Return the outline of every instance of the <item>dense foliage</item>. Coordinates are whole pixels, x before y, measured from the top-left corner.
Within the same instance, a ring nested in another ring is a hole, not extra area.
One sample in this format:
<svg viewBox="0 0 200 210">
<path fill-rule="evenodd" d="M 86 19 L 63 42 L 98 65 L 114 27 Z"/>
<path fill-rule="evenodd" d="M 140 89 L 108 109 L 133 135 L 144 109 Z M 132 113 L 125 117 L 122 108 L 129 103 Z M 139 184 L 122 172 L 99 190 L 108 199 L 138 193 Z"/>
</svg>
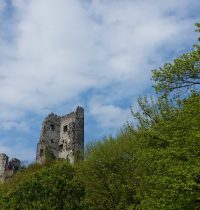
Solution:
<svg viewBox="0 0 200 210">
<path fill-rule="evenodd" d="M 146 97 L 139 97 L 138 102 L 140 108 L 139 112 L 131 111 L 137 123 L 132 124 L 127 123 L 116 138 L 109 137 L 88 146 L 85 161 L 80 162 L 73 166 L 66 161 L 54 161 L 50 156 L 48 164 L 43 166 L 37 165 L 33 165 L 22 171 L 17 174 L 5 184 L 0 186 L 0 209 L 5 210 L 24 210 L 28 209 L 43 210 L 118 210 L 122 209 L 133 210 L 139 209 L 146 210 L 195 210 L 200 209 L 200 93 L 199 89 L 200 79 L 200 48 L 197 44 L 193 51 L 183 55 L 176 59 L 170 64 L 166 64 L 161 68 L 153 71 L 154 87 L 158 94 L 157 100 L 149 99 Z M 200 32 L 200 24 L 197 24 L 197 31 Z"/>
<path fill-rule="evenodd" d="M 54 209 L 72 209 L 76 210 L 79 209 L 79 199 L 83 192 L 82 188 L 76 184 L 73 180 L 74 175 L 74 171 L 72 167 L 68 162 L 64 161 L 55 161 L 54 163 L 41 167 L 37 165 L 28 169 L 28 173 L 26 172 L 22 172 L 15 178 L 14 176 L 15 182 L 14 186 L 11 184 L 12 180 L 5 184 L 5 190 L 4 195 L 1 199 L 3 200 L 3 205 L 2 209 L 14 209 L 19 210 L 24 209 L 41 209 L 45 210 Z M 38 170 L 34 170 L 34 168 L 38 168 Z"/>
</svg>

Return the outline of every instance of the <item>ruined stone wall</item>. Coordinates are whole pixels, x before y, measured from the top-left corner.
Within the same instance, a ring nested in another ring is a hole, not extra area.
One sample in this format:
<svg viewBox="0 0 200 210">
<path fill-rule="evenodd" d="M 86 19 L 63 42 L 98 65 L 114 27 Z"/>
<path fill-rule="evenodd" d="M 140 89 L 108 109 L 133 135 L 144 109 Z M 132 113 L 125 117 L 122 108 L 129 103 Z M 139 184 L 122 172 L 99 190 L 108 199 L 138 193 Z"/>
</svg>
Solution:
<svg viewBox="0 0 200 210">
<path fill-rule="evenodd" d="M 42 129 L 40 138 L 39 142 L 37 146 L 37 156 L 36 154 L 37 159 L 37 163 L 41 163 L 42 164 L 46 161 L 45 158 L 45 152 L 47 152 L 47 149 L 50 150 L 55 157 L 56 159 L 59 156 L 57 148 L 58 146 L 60 135 L 60 117 L 52 113 L 46 117 L 42 125 Z"/>
<path fill-rule="evenodd" d="M 40 139 L 37 148 L 37 152 L 36 159 L 37 163 L 43 164 L 46 160 L 45 155 L 45 151 L 51 152 L 56 159 L 60 158 L 63 159 L 67 159 L 73 164 L 77 157 L 78 152 L 83 154 L 84 146 L 84 109 L 81 107 L 77 107 L 76 111 L 68 114 L 64 116 L 60 117 L 54 114 L 50 114 L 44 121 L 43 124 Z"/>
<path fill-rule="evenodd" d="M 6 154 L 2 153 L 1 155 L 0 153 L 0 181 L 3 182 L 6 180 L 6 173 L 5 175 L 6 170 L 8 167 L 8 156 Z"/>
<path fill-rule="evenodd" d="M 15 158 L 14 158 L 9 161 L 9 157 L 6 154 L 2 153 L 0 155 L 0 182 L 4 182 L 10 177 L 17 171 L 21 168 L 21 161 Z"/>
<path fill-rule="evenodd" d="M 70 162 L 72 162 L 73 156 L 73 149 L 71 145 L 74 140 L 74 124 L 76 119 L 75 118 L 75 113 L 73 112 L 68 115 L 62 117 L 61 120 L 60 132 L 59 149 L 59 158 L 63 158 L 65 159 L 69 158 Z"/>
</svg>

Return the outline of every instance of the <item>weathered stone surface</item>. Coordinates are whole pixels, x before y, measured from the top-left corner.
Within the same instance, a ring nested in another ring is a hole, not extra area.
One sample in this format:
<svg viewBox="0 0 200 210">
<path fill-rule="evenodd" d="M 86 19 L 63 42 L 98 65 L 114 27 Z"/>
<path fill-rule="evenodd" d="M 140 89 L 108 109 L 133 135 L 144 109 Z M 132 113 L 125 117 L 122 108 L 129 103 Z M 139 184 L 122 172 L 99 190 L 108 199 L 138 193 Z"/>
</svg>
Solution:
<svg viewBox="0 0 200 210">
<path fill-rule="evenodd" d="M 6 180 L 6 173 L 5 173 L 8 167 L 8 156 L 6 154 L 2 153 L 0 155 L 0 181 L 3 182 Z"/>
<path fill-rule="evenodd" d="M 42 125 L 42 129 L 39 142 L 37 146 L 36 162 L 41 164 L 45 163 L 46 159 L 46 151 L 50 152 L 56 159 L 68 159 L 70 163 L 74 163 L 78 157 L 78 154 L 83 154 L 84 150 L 84 109 L 81 107 L 77 107 L 75 111 L 66 115 L 61 117 L 56 115 L 52 113 L 47 116 Z"/>
<path fill-rule="evenodd" d="M 17 171 L 21 168 L 21 164 L 20 160 L 19 160 L 15 158 L 11 159 L 11 161 L 9 161 L 9 157 L 6 154 L 2 153 L 0 155 L 0 182 L 4 182 L 10 177 Z"/>
</svg>

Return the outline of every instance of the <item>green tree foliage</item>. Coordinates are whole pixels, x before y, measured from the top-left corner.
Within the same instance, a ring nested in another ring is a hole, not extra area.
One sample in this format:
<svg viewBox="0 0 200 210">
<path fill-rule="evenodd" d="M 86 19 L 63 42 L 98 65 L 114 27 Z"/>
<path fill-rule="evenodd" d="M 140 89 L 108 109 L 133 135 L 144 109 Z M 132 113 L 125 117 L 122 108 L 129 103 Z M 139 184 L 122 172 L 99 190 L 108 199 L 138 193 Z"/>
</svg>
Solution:
<svg viewBox="0 0 200 210">
<path fill-rule="evenodd" d="M 7 189 L 4 196 L 4 200 L 3 209 L 8 210 L 12 209 L 14 210 L 29 209 L 33 209 L 50 210 L 48 209 L 57 210 L 64 209 L 75 210 L 79 210 L 79 201 L 83 191 L 80 185 L 78 187 L 73 181 L 74 175 L 74 171 L 71 165 L 66 161 L 57 161 L 48 165 L 47 165 L 34 172 L 29 173 L 29 176 L 25 176 L 19 183 L 15 183 L 14 187 L 12 186 Z M 23 173 L 20 175 L 23 176 Z M 9 185 L 9 183 L 6 184 Z"/>
<path fill-rule="evenodd" d="M 52 151 L 47 147 L 47 149 L 46 147 L 44 151 L 45 157 L 45 162 L 50 163 L 54 161 L 55 159 L 55 157 Z"/>
<path fill-rule="evenodd" d="M 200 54 L 200 50 L 198 47 L 197 49 L 189 53 L 185 54 L 174 60 L 174 62 L 165 64 L 162 68 L 153 71 L 153 78 L 155 82 L 155 87 L 156 91 L 165 95 L 167 95 L 172 92 L 175 92 L 176 96 L 179 96 L 187 92 L 187 91 L 194 90 L 200 85 L 200 60 L 199 62 Z"/>
<path fill-rule="evenodd" d="M 140 152 L 141 162 L 145 163 L 144 174 L 139 191 L 140 195 L 141 209 L 162 209 L 166 210 L 177 209 L 200 209 L 200 199 L 199 195 L 200 189 L 200 184 L 199 180 L 200 174 L 200 120 L 200 94 L 199 90 L 200 80 L 200 53 L 199 48 L 197 45 L 192 52 L 185 54 L 178 58 L 171 64 L 167 64 L 162 68 L 153 71 L 153 78 L 155 82 L 155 90 L 161 95 L 155 103 L 153 100 L 148 101 L 146 97 L 140 97 L 139 100 L 140 111 L 136 113 L 132 111 L 133 115 L 137 120 L 138 124 L 136 129 L 132 129 L 133 134 L 140 140 Z M 173 104 L 170 100 L 169 94 L 174 96 Z M 185 92 L 187 88 L 187 93 L 182 97 L 176 98 Z"/>
<path fill-rule="evenodd" d="M 153 71 L 153 73 L 152 77 L 155 83 L 155 90 L 159 93 L 164 94 L 162 95 L 166 96 L 173 92 L 175 96 L 179 96 L 189 91 L 198 89 L 199 91 L 200 79 L 200 45 L 196 44 L 194 50 L 188 53 L 184 54 L 177 58 L 171 63 L 167 63 L 162 67 Z M 198 23 L 196 24 L 197 28 L 196 32 L 200 32 L 200 24 Z"/>
<path fill-rule="evenodd" d="M 0 209 L 3 209 L 4 197 L 4 193 L 3 186 L 4 185 L 0 184 Z"/>
<path fill-rule="evenodd" d="M 162 98 L 162 97 L 155 100 L 151 97 L 149 101 L 145 95 L 145 97 L 141 97 L 141 95 L 138 99 L 139 110 L 138 112 L 134 112 L 133 108 L 131 108 L 131 112 L 133 116 L 137 123 L 137 126 L 138 130 L 145 130 L 156 124 L 158 124 L 161 120 L 166 119 L 164 120 L 169 120 L 173 117 L 175 113 L 177 108 L 174 105 L 173 107 L 173 102 L 168 100 L 167 98 Z"/>
<path fill-rule="evenodd" d="M 200 23 L 196 23 L 196 28 L 197 26 L 196 32 L 199 32 L 200 34 Z M 200 42 L 200 37 L 198 39 Z"/>
<path fill-rule="evenodd" d="M 199 178 L 200 176 L 200 130 L 200 94 L 192 94 L 190 97 L 182 101 L 179 108 L 168 109 L 169 117 L 170 118 L 160 117 L 158 121 L 147 128 L 139 129 L 133 133 L 135 134 L 140 141 L 140 153 L 141 163 L 146 163 L 142 166 L 144 175 L 139 190 L 142 209 L 196 209 L 200 208 L 199 196 L 200 186 Z M 155 103 L 152 106 L 152 113 L 155 109 Z M 143 115 L 144 120 L 149 118 L 149 115 L 145 116 Z M 157 104 L 157 110 L 160 110 L 160 104 Z M 150 110 L 150 104 L 148 104 L 148 109 Z"/>
<path fill-rule="evenodd" d="M 140 109 L 140 112 L 132 112 L 133 116 L 138 120 L 137 128 L 133 128 L 132 132 L 140 141 L 140 155 L 141 161 L 147 165 L 143 167 L 144 176 L 141 182 L 139 191 L 140 197 L 141 209 L 161 209 L 165 210 L 178 209 L 200 209 L 200 199 L 199 195 L 200 189 L 200 148 L 200 94 L 199 90 L 200 80 L 200 51 L 197 44 L 192 52 L 185 54 L 174 60 L 173 64 L 166 64 L 162 68 L 153 71 L 153 79 L 155 82 L 155 90 L 161 95 L 155 103 L 152 99 L 149 102 L 146 97 L 140 97 L 138 101 Z M 170 95 L 174 96 L 173 102 L 170 101 Z M 182 93 L 185 97 L 179 97 Z M 199 30 L 199 24 L 197 24 Z"/>
<path fill-rule="evenodd" d="M 117 140 L 110 138 L 105 139 L 103 142 L 99 142 L 92 146 L 86 160 L 79 169 L 81 180 L 85 187 L 84 207 L 86 209 L 97 210 L 95 209 L 104 210 L 108 209 L 111 210 L 125 209 L 131 204 L 135 206 L 135 207 L 139 205 L 139 201 L 137 197 L 136 190 L 140 182 L 141 177 L 138 174 L 142 172 L 136 167 L 138 163 L 137 159 L 138 159 L 134 152 L 136 147 L 133 140 L 131 135 L 127 133 L 126 135 L 118 136 Z"/>
</svg>

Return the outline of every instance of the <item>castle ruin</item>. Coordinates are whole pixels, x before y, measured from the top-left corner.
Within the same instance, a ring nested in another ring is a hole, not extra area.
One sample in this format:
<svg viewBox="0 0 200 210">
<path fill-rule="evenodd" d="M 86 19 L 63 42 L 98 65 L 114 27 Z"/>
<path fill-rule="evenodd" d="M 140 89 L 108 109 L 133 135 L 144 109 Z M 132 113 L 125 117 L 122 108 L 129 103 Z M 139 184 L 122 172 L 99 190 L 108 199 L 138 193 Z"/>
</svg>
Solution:
<svg viewBox="0 0 200 210">
<path fill-rule="evenodd" d="M 36 162 L 40 164 L 44 164 L 48 159 L 49 156 L 55 159 L 68 159 L 71 164 L 77 161 L 78 159 L 83 158 L 84 148 L 84 110 L 82 107 L 78 106 L 75 111 L 64 116 L 58 116 L 52 113 L 47 116 L 44 121 L 42 125 L 42 129 L 39 141 L 37 147 Z"/>
<path fill-rule="evenodd" d="M 14 158 L 9 161 L 9 157 L 6 154 L 2 153 L 0 155 L 0 182 L 4 182 L 9 178 L 17 171 L 21 168 L 21 164 L 20 160 L 19 160 L 15 158 Z"/>
</svg>

